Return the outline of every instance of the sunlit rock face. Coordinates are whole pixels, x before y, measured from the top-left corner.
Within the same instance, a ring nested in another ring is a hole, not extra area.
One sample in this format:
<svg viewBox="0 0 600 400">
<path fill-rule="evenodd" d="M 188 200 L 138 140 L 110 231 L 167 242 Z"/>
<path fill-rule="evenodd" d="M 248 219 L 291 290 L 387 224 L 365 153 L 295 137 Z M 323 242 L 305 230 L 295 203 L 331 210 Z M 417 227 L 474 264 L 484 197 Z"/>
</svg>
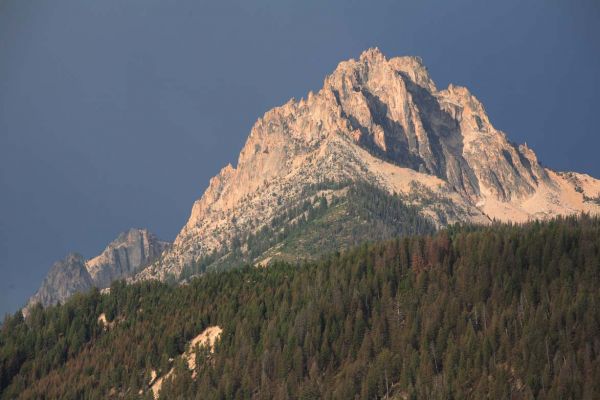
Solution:
<svg viewBox="0 0 600 400">
<path fill-rule="evenodd" d="M 485 223 L 494 220 L 522 222 L 530 219 L 582 212 L 599 213 L 600 182 L 586 175 L 571 173 L 557 173 L 540 165 L 534 152 L 525 145 L 516 145 L 492 125 L 481 103 L 466 88 L 453 85 L 439 91 L 419 57 L 396 57 L 388 59 L 377 49 L 368 49 L 358 58 L 342 62 L 325 80 L 321 90 L 268 111 L 254 125 L 235 167 L 228 165 L 212 179 L 204 195 L 194 203 L 190 217 L 171 247 L 154 263 L 137 275 L 136 279 L 177 277 L 185 266 L 266 226 L 291 207 L 305 200 L 307 187 L 323 182 L 370 182 L 392 193 L 403 194 L 438 226 L 459 221 Z"/>
<path fill-rule="evenodd" d="M 24 311 L 36 303 L 46 305 L 63 302 L 75 293 L 97 288 L 107 288 L 114 280 L 179 279 L 186 267 L 208 256 L 233 250 L 249 254 L 248 236 L 268 227 L 278 230 L 287 229 L 282 215 L 317 195 L 343 199 L 350 184 L 366 182 L 392 194 L 397 194 L 437 226 L 458 222 L 487 223 L 493 220 L 520 222 L 582 212 L 600 213 L 600 181 L 585 174 L 553 171 L 540 165 L 534 151 L 525 144 L 514 144 L 490 122 L 483 106 L 467 88 L 453 85 L 439 91 L 421 59 L 410 56 L 387 58 L 377 49 L 367 49 L 358 59 L 341 62 L 316 93 L 311 92 L 303 99 L 290 101 L 265 113 L 253 126 L 235 166 L 227 165 L 213 178 L 203 196 L 193 204 L 190 217 L 171 246 L 144 229 L 133 229 L 120 235 L 98 256 L 88 260 L 77 254 L 71 254 L 53 265 L 48 275 Z M 279 253 L 277 245 L 250 261 L 256 265 L 265 265 Z"/>
</svg>

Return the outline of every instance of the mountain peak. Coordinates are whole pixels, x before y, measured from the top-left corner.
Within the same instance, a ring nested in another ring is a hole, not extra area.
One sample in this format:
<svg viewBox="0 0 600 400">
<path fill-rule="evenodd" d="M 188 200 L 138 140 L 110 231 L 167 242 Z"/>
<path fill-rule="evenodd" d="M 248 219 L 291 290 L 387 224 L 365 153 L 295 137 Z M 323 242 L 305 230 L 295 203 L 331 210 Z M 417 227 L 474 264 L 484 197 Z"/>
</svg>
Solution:
<svg viewBox="0 0 600 400">
<path fill-rule="evenodd" d="M 394 57 L 388 60 L 378 47 L 373 47 L 362 52 L 359 58 L 360 62 L 367 65 L 380 64 L 384 64 L 396 72 L 402 74 L 415 83 L 426 88 L 431 91 L 435 92 L 436 90 L 435 86 L 429 75 L 428 71 L 421 57 L 408 55 Z"/>
<path fill-rule="evenodd" d="M 326 79 L 322 89 L 299 101 L 292 100 L 267 112 L 254 125 L 234 167 L 228 166 L 212 179 L 204 195 L 194 203 L 190 218 L 160 262 L 143 272 L 141 279 L 152 277 L 163 279 L 169 274 L 179 275 L 184 267 L 218 255 L 221 263 L 228 249 L 253 263 L 262 258 L 281 257 L 283 242 L 275 244 L 269 249 L 256 250 L 248 239 L 287 220 L 290 209 L 306 203 L 310 197 L 326 191 L 331 198 L 344 198 L 346 191 L 331 189 L 367 182 L 389 193 L 397 193 L 418 209 L 420 214 L 438 226 L 456 222 L 520 221 L 582 211 L 599 212 L 600 206 L 586 199 L 595 197 L 597 181 L 580 179 L 582 192 L 578 192 L 563 177 L 541 167 L 532 150 L 514 145 L 490 123 L 482 104 L 465 88 L 453 85 L 438 92 L 422 59 L 414 56 L 387 57 L 376 47 L 365 50 L 358 59 L 343 60 Z M 272 236 L 280 237 L 290 226 L 279 226 Z"/>
<path fill-rule="evenodd" d="M 375 62 L 379 62 L 386 61 L 386 59 L 384 55 L 380 50 L 378 47 L 372 47 L 363 51 L 359 57 L 359 61 L 369 63 Z"/>
<path fill-rule="evenodd" d="M 435 84 L 430 77 L 427 69 L 421 58 L 417 56 L 399 56 L 388 59 L 385 56 L 377 47 L 366 49 L 362 52 L 358 60 L 351 59 L 340 63 L 332 74 L 327 77 L 325 81 L 325 87 L 334 86 L 338 91 L 341 84 L 346 84 L 355 89 L 359 85 L 367 83 L 369 80 L 373 85 L 386 86 L 392 85 L 399 79 L 403 79 L 409 84 L 415 84 L 432 93 L 437 91 Z"/>
<path fill-rule="evenodd" d="M 89 260 L 86 265 L 95 286 L 101 288 L 109 287 L 112 282 L 117 279 L 127 278 L 135 274 L 139 268 L 147 264 L 157 258 L 161 254 L 168 244 L 159 240 L 155 235 L 146 229 L 132 228 L 125 232 L 119 234 L 117 238 L 109 244 L 101 254 Z"/>
<path fill-rule="evenodd" d="M 155 235 L 146 229 L 133 228 L 118 235 L 105 249 L 101 254 L 89 260 L 85 259 L 81 254 L 74 252 L 69 253 L 63 260 L 54 263 L 39 289 L 29 301 L 26 309 L 38 302 L 45 306 L 62 302 L 75 293 L 86 291 L 93 287 L 102 288 L 109 287 L 113 281 L 133 276 L 140 268 L 153 261 L 167 248 L 168 243 L 160 241 Z"/>
<path fill-rule="evenodd" d="M 369 48 L 356 59 L 341 62 L 325 80 L 322 89 L 299 101 L 292 100 L 265 113 L 253 126 L 235 167 L 227 165 L 210 182 L 202 197 L 194 202 L 188 221 L 169 248 L 145 230 L 132 230 L 120 236 L 99 255 L 84 264 L 93 286 L 106 287 L 115 279 L 127 278 L 133 280 L 155 278 L 180 277 L 187 267 L 205 270 L 211 266 L 230 266 L 236 263 L 266 264 L 272 259 L 288 259 L 301 249 L 302 256 L 312 257 L 328 245 L 321 239 L 335 236 L 336 250 L 378 234 L 383 239 L 399 233 L 398 226 L 432 227 L 459 222 L 486 223 L 494 219 L 517 222 L 581 212 L 600 213 L 600 181 L 580 174 L 559 174 L 540 165 L 532 149 L 509 142 L 505 134 L 492 125 L 480 101 L 466 88 L 454 85 L 438 92 L 421 58 L 412 56 L 386 58 L 378 48 Z M 370 209 L 378 204 L 393 204 L 399 214 L 390 218 L 387 210 L 378 215 Z M 382 214 L 389 216 L 374 222 L 371 217 Z M 323 219 L 308 223 L 317 214 Z M 374 234 L 371 221 L 378 227 Z"/>
<path fill-rule="evenodd" d="M 92 280 L 86 268 L 85 262 L 85 258 L 78 253 L 72 252 L 67 255 L 63 260 L 58 261 L 53 264 L 39 289 L 29 300 L 28 305 L 23 309 L 23 313 L 26 317 L 31 307 L 38 303 L 45 306 L 62 302 L 75 293 L 89 290 L 92 286 Z"/>
</svg>

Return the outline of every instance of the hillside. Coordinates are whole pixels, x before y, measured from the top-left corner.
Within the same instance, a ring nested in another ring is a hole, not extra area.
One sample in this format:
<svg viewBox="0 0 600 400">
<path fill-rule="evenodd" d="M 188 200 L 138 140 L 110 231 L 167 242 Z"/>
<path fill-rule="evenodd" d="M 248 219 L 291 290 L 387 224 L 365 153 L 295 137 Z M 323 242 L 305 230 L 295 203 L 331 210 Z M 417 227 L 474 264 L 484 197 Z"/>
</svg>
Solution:
<svg viewBox="0 0 600 400">
<path fill-rule="evenodd" d="M 126 285 L 115 282 L 109 294 L 92 293 L 74 296 L 64 306 L 34 307 L 26 322 L 19 313 L 5 320 L 0 331 L 0 388 L 3 398 L 152 398 L 151 382 L 172 372 L 162 384 L 161 398 L 239 398 L 274 399 L 299 398 L 514 398 L 577 398 L 592 399 L 600 397 L 600 292 L 600 219 L 584 216 L 517 225 L 498 224 L 476 227 L 453 227 L 429 236 L 411 236 L 361 246 L 303 264 L 275 262 L 268 268 L 249 267 L 193 278 L 185 285 L 168 285 L 154 281 Z M 197 348 L 193 372 L 189 367 L 190 342 L 200 340 L 208 327 L 221 333 L 215 343 Z"/>
<path fill-rule="evenodd" d="M 233 239 L 231 245 L 198 260 L 185 269 L 179 277 L 175 276 L 170 277 L 173 282 L 208 271 L 219 271 L 246 264 L 266 267 L 273 260 L 296 262 L 316 259 L 329 253 L 346 249 L 366 241 L 376 241 L 404 235 L 433 233 L 436 227 L 434 223 L 420 214 L 420 207 L 412 205 L 406 196 L 392 195 L 372 185 L 352 182 L 333 183 L 329 182 L 307 187 L 304 194 L 305 201 L 296 207 L 289 209 L 256 232 L 245 236 L 241 233 Z"/>
</svg>

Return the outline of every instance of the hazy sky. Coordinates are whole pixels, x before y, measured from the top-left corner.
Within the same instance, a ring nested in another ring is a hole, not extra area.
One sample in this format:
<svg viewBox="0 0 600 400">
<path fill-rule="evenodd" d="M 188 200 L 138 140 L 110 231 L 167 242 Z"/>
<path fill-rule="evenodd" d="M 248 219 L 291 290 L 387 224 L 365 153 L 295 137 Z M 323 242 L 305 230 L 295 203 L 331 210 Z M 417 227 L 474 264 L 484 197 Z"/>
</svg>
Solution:
<svg viewBox="0 0 600 400">
<path fill-rule="evenodd" d="M 600 177 L 598 124 L 600 81 L 600 3 L 594 0 L 500 1 L 339 1 L 275 0 L 271 1 L 131 0 L 0 0 L 0 315 L 17 310 L 37 288 L 53 262 L 76 250 L 88 258 L 99 253 L 118 233 L 130 227 L 147 227 L 164 239 L 172 240 L 189 215 L 193 201 L 200 196 L 211 178 L 228 162 L 234 163 L 254 121 L 269 109 L 321 87 L 324 77 L 343 59 L 356 58 L 366 47 L 377 46 L 388 56 L 421 55 L 440 89 L 451 83 L 468 86 L 486 107 L 493 124 L 519 143 L 527 141 L 545 165 L 562 170 L 576 170 Z"/>
</svg>

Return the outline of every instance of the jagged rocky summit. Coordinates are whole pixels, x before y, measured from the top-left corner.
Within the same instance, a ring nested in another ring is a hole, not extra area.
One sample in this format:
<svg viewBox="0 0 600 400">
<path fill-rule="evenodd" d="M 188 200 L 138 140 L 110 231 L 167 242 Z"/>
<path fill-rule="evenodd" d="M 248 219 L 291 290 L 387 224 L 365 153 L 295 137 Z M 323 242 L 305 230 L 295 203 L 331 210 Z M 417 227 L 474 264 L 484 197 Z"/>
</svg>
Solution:
<svg viewBox="0 0 600 400">
<path fill-rule="evenodd" d="M 131 281 L 150 279 L 181 281 L 191 274 L 243 264 L 264 265 L 277 258 L 289 261 L 310 258 L 368 240 L 384 239 L 398 234 L 427 232 L 431 229 L 456 222 L 487 223 L 494 220 L 520 222 L 582 212 L 600 213 L 600 181 L 587 175 L 573 172 L 557 172 L 542 166 L 528 145 L 516 145 L 491 124 L 483 106 L 467 88 L 453 85 L 441 90 L 437 88 L 420 58 L 410 56 L 387 58 L 375 47 L 362 53 L 358 59 L 341 62 L 325 80 L 322 89 L 299 100 L 294 99 L 269 111 L 255 123 L 235 167 L 228 165 L 212 178 L 206 192 L 193 205 L 190 217 L 170 247 L 154 239 L 139 239 L 131 249 L 118 240 L 99 256 L 87 262 L 75 254 L 56 264 L 32 300 L 48 304 L 63 300 L 71 294 L 91 286 L 106 287 L 115 279 L 125 278 Z"/>
<path fill-rule="evenodd" d="M 46 306 L 63 302 L 75 293 L 87 291 L 93 287 L 101 289 L 108 288 L 113 281 L 134 276 L 140 269 L 156 259 L 168 246 L 167 242 L 161 241 L 153 234 L 145 229 L 132 229 L 119 235 L 114 241 L 110 243 L 100 255 L 88 260 L 79 254 L 73 252 L 53 265 L 38 291 L 31 297 L 25 311 L 37 303 Z"/>
<path fill-rule="evenodd" d="M 274 235 L 287 228 L 278 226 L 290 209 L 319 195 L 332 199 L 343 198 L 354 183 L 366 182 L 390 194 L 396 193 L 422 216 L 439 226 L 455 222 L 487 223 L 493 220 L 521 222 L 581 212 L 598 213 L 600 209 L 600 181 L 584 174 L 556 172 L 541 165 L 533 151 L 525 145 L 512 144 L 503 133 L 492 125 L 481 103 L 467 88 L 453 85 L 441 90 L 437 89 L 421 59 L 409 56 L 388 59 L 374 47 L 362 53 L 359 59 L 341 62 L 332 74 L 326 78 L 322 89 L 300 100 L 293 99 L 284 105 L 270 110 L 255 123 L 235 167 L 228 165 L 215 177 L 202 197 L 194 203 L 190 218 L 176 238 L 173 246 L 155 263 L 138 275 L 137 279 L 178 277 L 187 266 L 196 263 L 213 264 L 236 252 L 252 263 L 262 263 L 282 255 L 283 243 L 277 243 L 259 255 L 252 251 L 252 241 L 267 226 Z"/>
</svg>

